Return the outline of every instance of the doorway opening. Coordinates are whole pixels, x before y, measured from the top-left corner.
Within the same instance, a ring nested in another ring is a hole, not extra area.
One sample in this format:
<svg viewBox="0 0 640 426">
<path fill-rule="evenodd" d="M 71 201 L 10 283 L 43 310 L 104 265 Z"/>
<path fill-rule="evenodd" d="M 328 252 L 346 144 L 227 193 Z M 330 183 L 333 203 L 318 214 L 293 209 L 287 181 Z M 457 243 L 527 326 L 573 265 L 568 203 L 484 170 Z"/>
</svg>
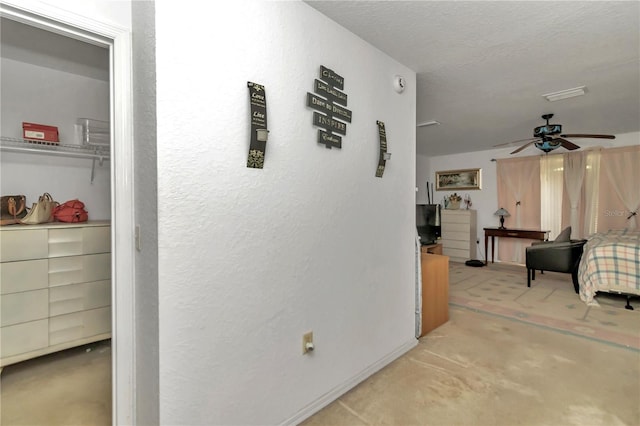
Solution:
<svg viewBox="0 0 640 426">
<path fill-rule="evenodd" d="M 96 199 L 94 213 L 111 224 L 108 232 L 111 254 L 107 267 L 110 271 L 110 294 L 111 362 L 111 422 L 115 424 L 132 424 L 134 417 L 134 364 L 135 338 L 133 283 L 134 279 L 133 196 L 133 141 L 131 74 L 131 36 L 129 30 L 109 25 L 99 21 L 45 5 L 34 4 L 26 7 L 11 5 L 5 3 L 0 4 L 0 17 L 11 25 L 20 24 L 25 26 L 19 30 L 35 29 L 49 33 L 51 38 L 62 37 L 80 46 L 104 49 L 107 53 L 107 73 L 106 82 L 108 99 L 105 112 L 110 124 L 110 139 L 109 160 L 94 169 L 97 174 L 90 177 L 87 173 L 86 182 L 71 181 L 66 184 L 80 191 L 81 186 L 92 185 L 91 190 L 105 185 L 97 179 L 104 178 L 108 181 L 108 193 Z M 55 173 L 51 172 L 51 167 L 60 167 L 71 174 L 87 170 L 87 166 L 77 166 L 78 157 L 56 154 L 54 160 L 45 153 L 35 153 L 28 162 L 34 163 L 40 172 L 31 174 L 44 185 L 55 183 Z M 74 328 L 63 321 L 39 323 L 48 339 L 57 331 L 57 325 L 67 330 Z M 6 158 L 25 162 L 26 152 L 14 152 L 5 154 L 8 143 L 2 140 L 2 162 Z M 48 288 L 37 295 L 46 300 L 48 310 L 46 318 L 39 321 L 49 321 L 51 310 L 57 299 L 53 299 Z M 36 72 L 45 74 L 55 68 L 52 63 L 40 63 Z M 85 75 L 80 86 L 84 89 L 89 80 L 96 78 Z M 12 106 L 2 103 L 3 116 Z M 82 73 L 93 73 L 90 65 L 83 68 Z M 52 94 L 46 91 L 42 95 L 42 103 Z M 56 100 L 61 108 L 66 99 L 62 97 Z M 15 58 L 2 61 L 15 66 Z M 3 122 L 2 133 L 10 129 Z M 91 348 L 82 345 L 75 347 L 84 350 Z M 104 346 L 96 347 L 96 351 L 105 350 Z M 72 137 L 72 131 L 68 131 L 68 142 Z M 49 51 L 53 56 L 56 52 L 53 47 Z M 3 171 L 12 168 L 3 164 Z M 6 341 L 7 334 L 3 332 L 2 339 Z M 77 118 L 87 118 L 77 113 Z M 83 156 L 81 161 L 91 161 Z M 8 408 L 5 401 L 4 412 Z"/>
</svg>

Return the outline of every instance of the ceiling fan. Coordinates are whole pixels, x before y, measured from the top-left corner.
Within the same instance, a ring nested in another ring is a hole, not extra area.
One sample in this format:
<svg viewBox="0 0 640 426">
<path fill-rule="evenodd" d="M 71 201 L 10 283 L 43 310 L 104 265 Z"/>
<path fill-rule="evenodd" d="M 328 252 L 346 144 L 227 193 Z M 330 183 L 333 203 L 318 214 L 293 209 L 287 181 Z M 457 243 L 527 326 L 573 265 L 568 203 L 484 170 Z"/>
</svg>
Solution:
<svg viewBox="0 0 640 426">
<path fill-rule="evenodd" d="M 546 120 L 546 124 L 535 128 L 533 134 L 533 138 L 510 142 L 493 146 L 498 147 L 512 145 L 519 142 L 526 142 L 521 146 L 509 154 L 514 154 L 523 150 L 533 144 L 539 149 L 547 153 L 561 146 L 568 150 L 574 150 L 581 147 L 563 138 L 590 138 L 615 139 L 615 135 L 583 134 L 562 134 L 562 126 L 558 124 L 550 124 L 549 121 L 555 114 L 543 114 L 542 119 Z"/>
</svg>

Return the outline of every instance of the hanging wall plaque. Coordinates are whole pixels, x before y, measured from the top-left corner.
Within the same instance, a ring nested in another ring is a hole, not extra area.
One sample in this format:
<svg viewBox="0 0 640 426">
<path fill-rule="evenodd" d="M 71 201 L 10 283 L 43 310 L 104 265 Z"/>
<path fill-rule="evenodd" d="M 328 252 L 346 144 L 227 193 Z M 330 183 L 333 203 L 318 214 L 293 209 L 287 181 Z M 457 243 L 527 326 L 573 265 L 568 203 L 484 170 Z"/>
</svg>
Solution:
<svg viewBox="0 0 640 426">
<path fill-rule="evenodd" d="M 319 112 L 313 112 L 313 124 L 325 130 L 318 130 L 318 143 L 324 144 L 326 148 L 331 149 L 332 147 L 341 148 L 342 138 L 336 134 L 346 135 L 347 123 L 351 123 L 352 116 L 352 112 L 346 108 L 348 95 L 341 91 L 344 87 L 344 78 L 333 71 L 323 66 L 320 66 L 320 79 L 314 80 L 314 93 L 307 93 L 307 106 Z"/>
<path fill-rule="evenodd" d="M 247 163 L 247 168 L 257 168 L 262 169 L 264 164 L 266 144 L 268 136 L 266 104 L 266 95 L 264 86 L 252 82 L 248 82 L 250 106 L 250 121 L 251 125 L 250 134 L 250 142 L 249 153 Z"/>
<path fill-rule="evenodd" d="M 387 153 L 387 143 L 385 125 L 382 121 L 376 121 L 378 126 L 379 136 L 379 160 L 375 176 L 382 178 L 385 169 L 386 161 L 389 157 L 391 155 Z"/>
</svg>

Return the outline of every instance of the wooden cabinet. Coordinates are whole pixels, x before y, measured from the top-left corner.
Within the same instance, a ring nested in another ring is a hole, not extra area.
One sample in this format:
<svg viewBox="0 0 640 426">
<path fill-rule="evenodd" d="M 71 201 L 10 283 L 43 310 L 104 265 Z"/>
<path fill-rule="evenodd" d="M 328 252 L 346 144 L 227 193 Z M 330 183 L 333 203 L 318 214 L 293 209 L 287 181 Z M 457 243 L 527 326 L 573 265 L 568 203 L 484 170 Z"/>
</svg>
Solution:
<svg viewBox="0 0 640 426">
<path fill-rule="evenodd" d="M 421 253 L 426 253 L 443 255 L 443 249 L 442 244 L 436 243 L 437 244 L 422 245 L 421 248 Z"/>
<path fill-rule="evenodd" d="M 449 317 L 449 311 L 448 307 L 449 297 L 449 257 L 436 254 L 421 253 L 422 286 L 421 337 L 448 321 Z"/>
<path fill-rule="evenodd" d="M 5 366 L 38 356 L 111 337 L 111 281 L 110 226 L 108 222 L 89 222 L 80 224 L 53 223 L 38 225 L 0 227 L 0 369 Z"/>
<path fill-rule="evenodd" d="M 476 258 L 477 224 L 477 214 L 476 210 L 448 210 L 444 209 L 441 215 L 441 238 L 440 242 L 443 247 L 443 254 L 450 257 L 452 261 L 462 262 Z"/>
</svg>

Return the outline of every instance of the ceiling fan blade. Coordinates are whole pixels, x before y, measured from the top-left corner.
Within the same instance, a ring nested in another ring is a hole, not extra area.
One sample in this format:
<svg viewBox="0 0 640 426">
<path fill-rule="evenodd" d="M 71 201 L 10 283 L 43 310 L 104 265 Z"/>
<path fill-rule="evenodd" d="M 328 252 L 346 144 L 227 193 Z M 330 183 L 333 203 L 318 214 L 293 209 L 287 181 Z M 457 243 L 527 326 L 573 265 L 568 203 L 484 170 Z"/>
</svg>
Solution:
<svg viewBox="0 0 640 426">
<path fill-rule="evenodd" d="M 567 140 L 560 138 L 555 138 L 554 141 L 559 141 L 562 146 L 566 149 L 569 150 L 573 150 L 581 148 L 577 145 Z"/>
<path fill-rule="evenodd" d="M 517 149 L 510 153 L 510 154 L 514 154 L 519 152 L 523 150 L 530 145 L 531 145 L 538 141 L 538 139 L 535 139 L 523 145 Z"/>
<path fill-rule="evenodd" d="M 521 143 L 529 142 L 534 141 L 534 142 L 539 140 L 539 138 L 527 138 L 525 139 L 517 140 L 509 142 L 493 145 L 493 147 L 515 146 Z"/>
<path fill-rule="evenodd" d="M 608 135 L 588 134 L 562 134 L 561 137 L 566 138 L 592 138 L 611 139 L 615 139 L 615 135 Z"/>
</svg>

